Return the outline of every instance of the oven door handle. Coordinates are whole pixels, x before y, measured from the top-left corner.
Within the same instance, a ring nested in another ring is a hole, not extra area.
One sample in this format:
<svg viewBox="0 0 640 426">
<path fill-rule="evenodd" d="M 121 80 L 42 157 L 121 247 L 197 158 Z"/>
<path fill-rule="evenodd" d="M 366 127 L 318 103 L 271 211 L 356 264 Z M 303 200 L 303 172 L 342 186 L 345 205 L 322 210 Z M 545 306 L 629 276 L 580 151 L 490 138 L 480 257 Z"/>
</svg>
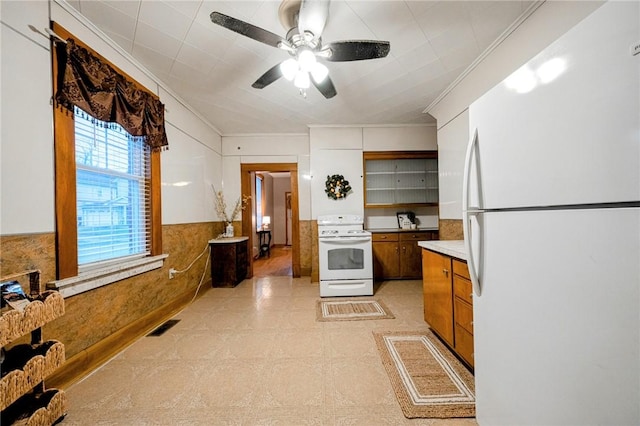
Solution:
<svg viewBox="0 0 640 426">
<path fill-rule="evenodd" d="M 334 238 L 321 238 L 320 241 L 322 242 L 334 244 L 350 244 L 356 242 L 363 242 L 365 243 L 371 241 L 371 238 L 367 237 L 361 238 L 363 237 L 338 237 Z"/>
</svg>

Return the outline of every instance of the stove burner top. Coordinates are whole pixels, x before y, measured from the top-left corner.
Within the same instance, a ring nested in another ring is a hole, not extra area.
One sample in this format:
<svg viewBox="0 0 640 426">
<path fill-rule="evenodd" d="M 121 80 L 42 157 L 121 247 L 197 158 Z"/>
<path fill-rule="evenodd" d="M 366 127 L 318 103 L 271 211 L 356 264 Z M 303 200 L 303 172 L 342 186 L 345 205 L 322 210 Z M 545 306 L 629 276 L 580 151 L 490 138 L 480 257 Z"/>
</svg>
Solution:
<svg viewBox="0 0 640 426">
<path fill-rule="evenodd" d="M 362 238 L 371 237 L 371 232 L 363 230 L 363 226 L 364 222 L 362 216 L 352 215 L 326 215 L 318 217 L 318 230 L 319 238 L 348 238 L 353 239 L 357 237 Z"/>
<path fill-rule="evenodd" d="M 333 229 L 331 230 L 321 230 L 319 234 L 320 237 L 332 238 L 345 237 L 370 237 L 371 235 L 370 231 L 358 230 L 337 230 Z"/>
</svg>

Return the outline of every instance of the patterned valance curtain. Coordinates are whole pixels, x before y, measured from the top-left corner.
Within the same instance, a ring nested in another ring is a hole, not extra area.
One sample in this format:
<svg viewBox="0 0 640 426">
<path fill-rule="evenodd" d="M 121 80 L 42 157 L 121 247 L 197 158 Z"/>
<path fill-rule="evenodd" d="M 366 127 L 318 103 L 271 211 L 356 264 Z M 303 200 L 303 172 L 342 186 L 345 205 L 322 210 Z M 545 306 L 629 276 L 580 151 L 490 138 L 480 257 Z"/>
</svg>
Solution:
<svg viewBox="0 0 640 426">
<path fill-rule="evenodd" d="M 164 106 L 157 97 L 146 91 L 138 88 L 134 83 L 118 72 L 110 65 L 84 48 L 75 44 L 73 39 L 68 39 L 66 44 L 56 44 L 58 71 L 57 91 L 55 95 L 55 104 L 71 111 L 76 106 L 98 120 L 120 124 L 130 135 L 142 137 L 151 149 L 169 149 L 165 129 Z"/>
</svg>

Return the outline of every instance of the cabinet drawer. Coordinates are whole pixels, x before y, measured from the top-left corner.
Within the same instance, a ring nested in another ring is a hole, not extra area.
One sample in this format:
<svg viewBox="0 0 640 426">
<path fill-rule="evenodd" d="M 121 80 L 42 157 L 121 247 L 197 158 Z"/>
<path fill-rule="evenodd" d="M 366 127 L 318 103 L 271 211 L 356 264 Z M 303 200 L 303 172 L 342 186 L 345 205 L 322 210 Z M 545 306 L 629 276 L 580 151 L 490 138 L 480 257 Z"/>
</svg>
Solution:
<svg viewBox="0 0 640 426">
<path fill-rule="evenodd" d="M 422 241 L 429 240 L 430 233 L 426 232 L 403 232 L 405 233 L 400 233 L 400 240 L 403 241 Z"/>
<path fill-rule="evenodd" d="M 456 324 L 455 331 L 455 349 L 458 354 L 472 367 L 474 366 L 474 344 L 473 335 L 469 333 L 460 326 Z"/>
<path fill-rule="evenodd" d="M 454 295 L 460 298 L 470 304 L 473 304 L 472 294 L 473 290 L 472 289 L 472 284 L 470 280 L 462 278 L 454 274 L 453 279 Z"/>
<path fill-rule="evenodd" d="M 461 261 L 456 259 L 453 259 L 453 268 L 454 274 L 456 274 L 467 279 L 470 279 L 468 268 L 466 262 Z"/>
<path fill-rule="evenodd" d="M 463 328 L 469 333 L 473 334 L 473 310 L 471 306 L 465 302 L 456 297 L 454 301 L 454 316 L 456 325 L 458 325 Z"/>
<path fill-rule="evenodd" d="M 373 233 L 372 236 L 372 240 L 373 242 L 380 241 L 398 241 L 398 233 Z"/>
</svg>

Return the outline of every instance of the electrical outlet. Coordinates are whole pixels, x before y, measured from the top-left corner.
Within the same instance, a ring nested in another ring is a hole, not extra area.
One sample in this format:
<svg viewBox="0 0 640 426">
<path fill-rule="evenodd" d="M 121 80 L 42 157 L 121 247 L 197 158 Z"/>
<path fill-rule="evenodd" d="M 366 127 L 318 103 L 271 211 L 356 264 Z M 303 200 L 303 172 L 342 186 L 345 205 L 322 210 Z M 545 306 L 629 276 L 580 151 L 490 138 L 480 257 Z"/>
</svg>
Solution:
<svg viewBox="0 0 640 426">
<path fill-rule="evenodd" d="M 170 268 L 169 273 L 169 279 L 173 279 L 175 275 L 177 272 L 174 268 Z"/>
</svg>

